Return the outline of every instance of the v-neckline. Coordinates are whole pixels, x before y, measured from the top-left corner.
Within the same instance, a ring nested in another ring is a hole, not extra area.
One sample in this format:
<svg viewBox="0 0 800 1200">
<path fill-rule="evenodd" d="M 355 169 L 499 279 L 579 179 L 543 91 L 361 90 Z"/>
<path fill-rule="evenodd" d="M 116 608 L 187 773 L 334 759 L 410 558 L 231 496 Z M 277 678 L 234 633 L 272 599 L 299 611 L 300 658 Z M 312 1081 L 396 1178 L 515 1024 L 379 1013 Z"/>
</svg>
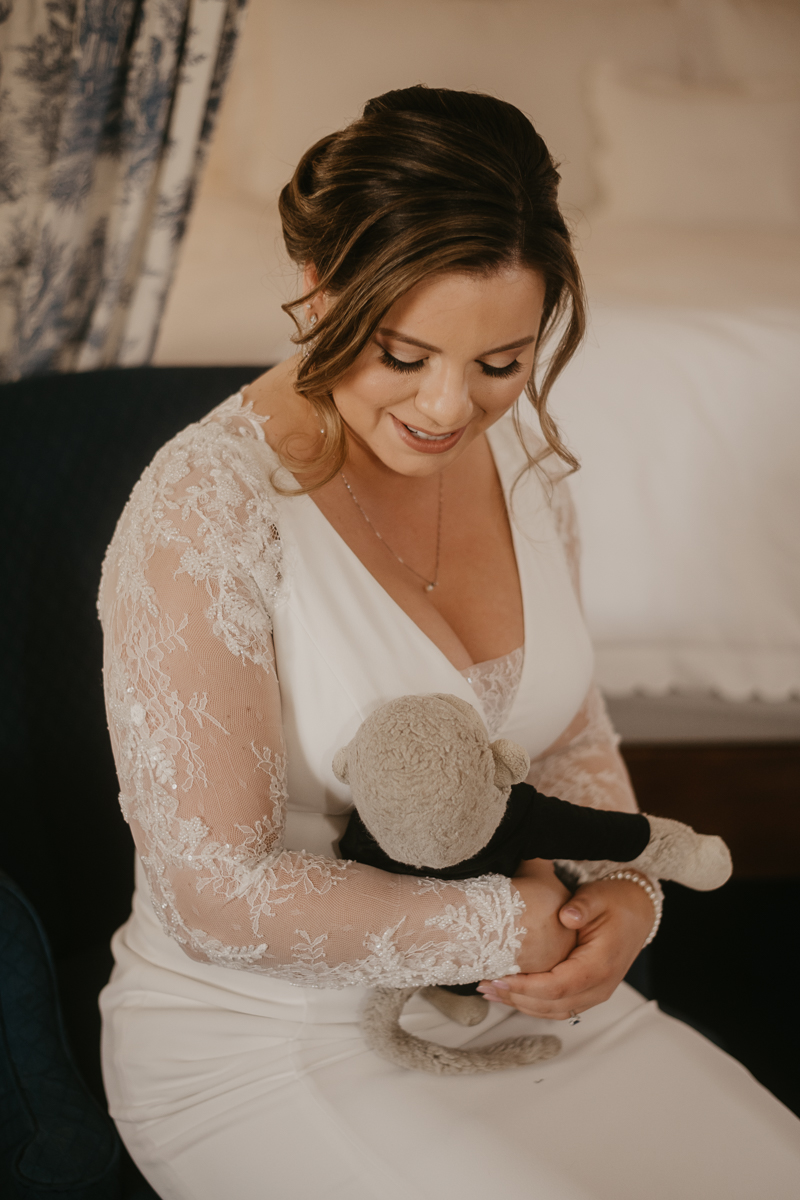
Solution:
<svg viewBox="0 0 800 1200">
<path fill-rule="evenodd" d="M 461 668 L 457 667 L 440 647 L 386 589 L 366 566 L 308 494 L 291 498 L 307 503 L 313 510 L 363 574 L 388 602 L 394 606 L 408 624 L 424 642 L 441 656 L 452 670 L 462 679 Z M 506 514 L 510 529 L 519 589 L 522 602 L 523 632 L 522 648 L 524 649 L 528 627 L 527 592 L 525 577 L 521 565 L 517 534 L 509 507 L 509 493 L 502 463 L 502 448 L 494 444 L 497 428 L 505 417 L 485 431 L 495 470 L 502 489 Z M 468 665 L 473 667 L 482 665 L 474 662 Z M 521 647 L 516 646 L 509 654 Z M 523 673 L 525 669 L 525 662 L 523 658 Z"/>
</svg>

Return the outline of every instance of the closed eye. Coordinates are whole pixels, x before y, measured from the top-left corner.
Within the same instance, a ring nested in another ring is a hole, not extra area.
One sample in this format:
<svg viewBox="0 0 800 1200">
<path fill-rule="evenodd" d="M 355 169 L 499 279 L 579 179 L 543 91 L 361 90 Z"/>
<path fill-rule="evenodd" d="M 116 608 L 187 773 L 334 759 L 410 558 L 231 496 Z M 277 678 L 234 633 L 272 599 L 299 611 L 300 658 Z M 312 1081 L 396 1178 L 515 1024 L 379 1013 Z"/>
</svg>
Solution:
<svg viewBox="0 0 800 1200">
<path fill-rule="evenodd" d="M 418 372 L 425 366 L 426 357 L 410 362 L 398 359 L 389 353 L 385 347 L 381 347 L 381 362 L 390 369 L 401 374 L 413 374 Z M 523 364 L 515 360 L 503 367 L 493 367 L 478 359 L 479 364 L 484 375 L 491 378 L 503 379 L 508 378 L 518 373 L 522 369 Z"/>
<path fill-rule="evenodd" d="M 523 364 L 516 359 L 504 367 L 497 368 L 489 365 L 479 360 L 483 373 L 492 378 L 498 378 L 503 379 L 508 378 L 518 373 L 522 368 Z"/>
<path fill-rule="evenodd" d="M 391 355 L 386 349 L 382 347 L 381 361 L 386 366 L 392 370 L 405 374 L 412 374 L 421 370 L 425 363 L 425 358 L 411 362 L 407 362 L 398 359 Z"/>
</svg>

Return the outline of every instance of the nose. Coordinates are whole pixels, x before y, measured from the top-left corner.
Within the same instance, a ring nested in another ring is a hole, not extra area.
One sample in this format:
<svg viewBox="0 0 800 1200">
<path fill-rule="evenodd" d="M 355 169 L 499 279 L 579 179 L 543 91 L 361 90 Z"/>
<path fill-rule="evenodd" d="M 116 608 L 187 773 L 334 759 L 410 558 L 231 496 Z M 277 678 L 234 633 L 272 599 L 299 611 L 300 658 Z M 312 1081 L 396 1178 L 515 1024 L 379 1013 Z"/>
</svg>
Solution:
<svg viewBox="0 0 800 1200">
<path fill-rule="evenodd" d="M 470 396 L 465 373 L 454 365 L 447 367 L 443 365 L 441 370 L 432 374 L 420 387 L 415 398 L 415 409 L 430 422 L 442 430 L 452 431 L 463 426 L 471 419 L 474 409 Z"/>
</svg>

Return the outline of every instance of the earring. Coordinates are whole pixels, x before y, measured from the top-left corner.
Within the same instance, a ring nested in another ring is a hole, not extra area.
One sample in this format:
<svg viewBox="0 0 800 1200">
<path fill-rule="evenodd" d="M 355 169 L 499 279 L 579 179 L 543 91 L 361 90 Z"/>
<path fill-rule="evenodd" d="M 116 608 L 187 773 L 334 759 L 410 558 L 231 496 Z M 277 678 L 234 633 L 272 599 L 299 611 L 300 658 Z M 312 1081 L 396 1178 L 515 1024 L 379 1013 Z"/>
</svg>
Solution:
<svg viewBox="0 0 800 1200">
<path fill-rule="evenodd" d="M 310 352 L 308 343 L 304 343 L 302 347 L 302 357 L 307 358 Z M 317 315 L 312 313 L 310 317 L 309 324 L 312 330 L 317 323 Z"/>
</svg>

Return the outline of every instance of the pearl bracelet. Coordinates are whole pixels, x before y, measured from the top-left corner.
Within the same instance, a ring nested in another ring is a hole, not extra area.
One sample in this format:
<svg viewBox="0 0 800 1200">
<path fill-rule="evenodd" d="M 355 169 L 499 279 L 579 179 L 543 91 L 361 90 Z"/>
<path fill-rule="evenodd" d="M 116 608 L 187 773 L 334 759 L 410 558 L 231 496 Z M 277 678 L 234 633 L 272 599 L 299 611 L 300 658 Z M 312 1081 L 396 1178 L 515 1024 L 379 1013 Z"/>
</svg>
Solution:
<svg viewBox="0 0 800 1200">
<path fill-rule="evenodd" d="M 641 886 L 652 902 L 655 910 L 655 917 L 653 926 L 643 948 L 650 944 L 656 936 L 662 919 L 663 901 L 663 892 L 658 881 L 654 884 L 647 878 L 634 871 L 624 870 L 619 870 L 602 877 L 602 880 L 610 880 L 621 879 L 633 881 Z"/>
</svg>

